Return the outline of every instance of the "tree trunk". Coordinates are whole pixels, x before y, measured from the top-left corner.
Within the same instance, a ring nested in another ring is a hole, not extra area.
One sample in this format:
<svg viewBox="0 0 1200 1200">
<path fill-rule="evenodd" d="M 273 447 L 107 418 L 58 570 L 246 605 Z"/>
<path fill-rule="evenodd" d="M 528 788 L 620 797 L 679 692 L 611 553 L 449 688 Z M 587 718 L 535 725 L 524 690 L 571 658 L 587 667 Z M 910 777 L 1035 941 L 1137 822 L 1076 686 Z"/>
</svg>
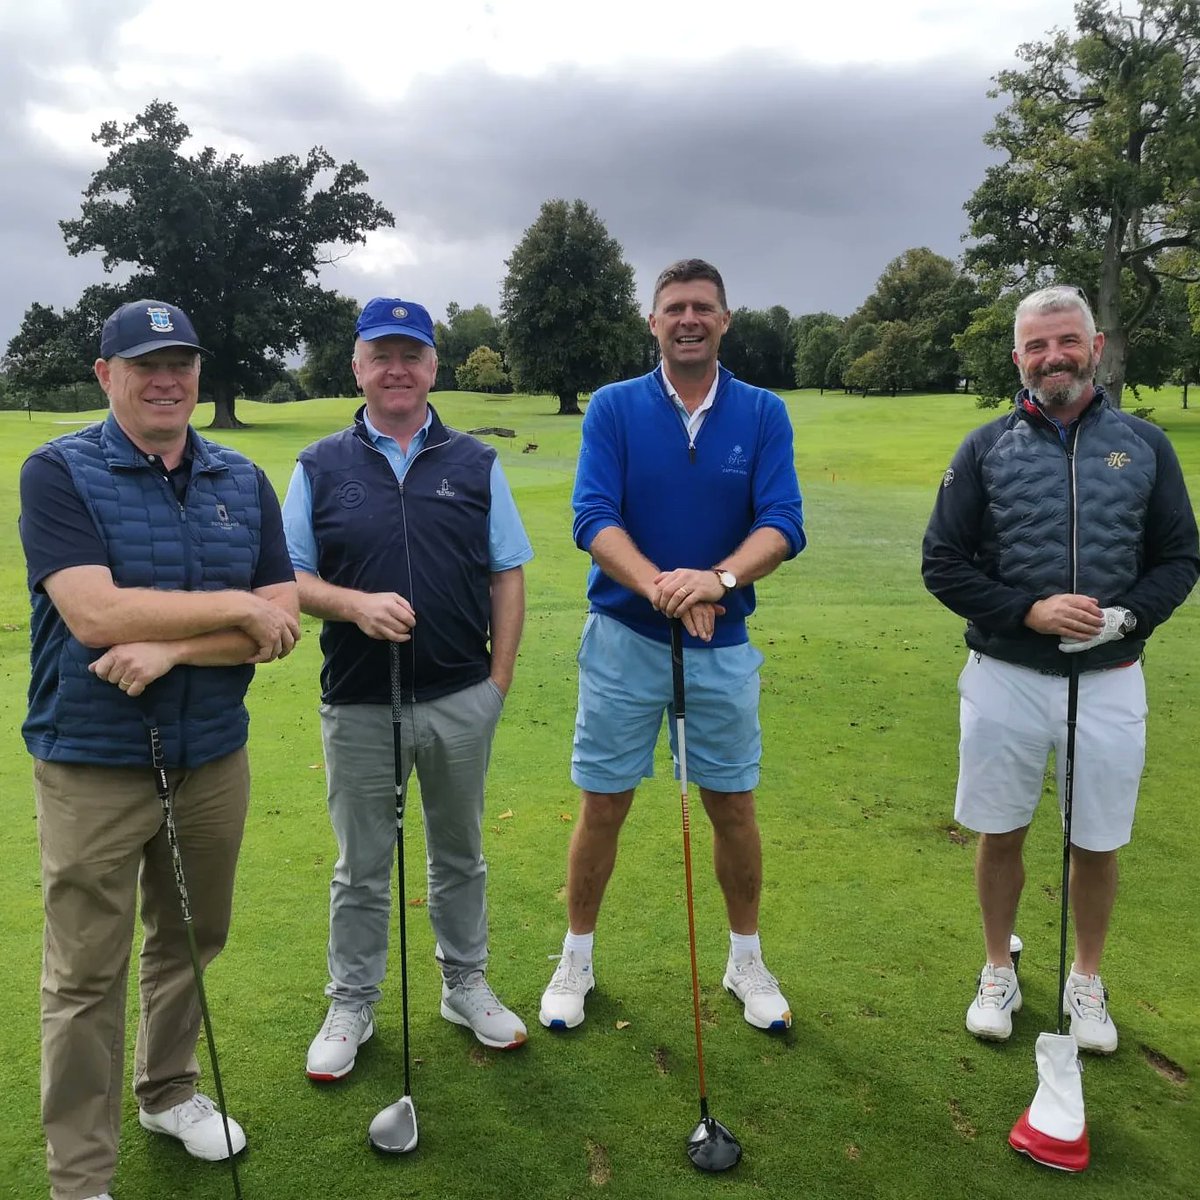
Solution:
<svg viewBox="0 0 1200 1200">
<path fill-rule="evenodd" d="M 1185 378 L 1182 387 L 1182 407 L 1185 412 L 1188 408 L 1188 394 L 1189 382 L 1187 378 Z"/>
<path fill-rule="evenodd" d="M 213 388 L 214 408 L 214 416 L 209 428 L 214 429 L 234 429 L 247 427 L 236 417 L 235 410 L 236 391 L 231 382 L 220 380 L 215 383 Z"/>
<path fill-rule="evenodd" d="M 1115 213 L 1111 220 L 1100 269 L 1097 302 L 1095 316 L 1099 330 L 1105 334 L 1105 343 L 1096 375 L 1097 382 L 1103 386 L 1113 406 L 1120 409 L 1125 374 L 1127 351 L 1127 332 L 1121 314 L 1121 247 L 1126 223 Z"/>
<path fill-rule="evenodd" d="M 577 391 L 561 391 L 556 393 L 559 404 L 558 415 L 581 415 Z"/>
</svg>

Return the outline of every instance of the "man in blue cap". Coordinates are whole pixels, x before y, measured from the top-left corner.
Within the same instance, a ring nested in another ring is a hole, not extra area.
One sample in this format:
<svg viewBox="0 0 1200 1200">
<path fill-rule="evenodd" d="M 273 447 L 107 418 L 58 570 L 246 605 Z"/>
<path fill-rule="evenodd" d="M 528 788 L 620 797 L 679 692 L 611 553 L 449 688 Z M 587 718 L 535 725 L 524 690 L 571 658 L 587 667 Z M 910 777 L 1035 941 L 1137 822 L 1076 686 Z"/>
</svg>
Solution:
<svg viewBox="0 0 1200 1200">
<path fill-rule="evenodd" d="M 200 959 L 206 965 L 222 950 L 229 928 L 235 870 L 248 800 L 246 693 L 255 665 L 288 654 L 299 635 L 297 592 L 275 495 L 263 472 L 240 454 L 199 437 L 188 425 L 198 399 L 201 346 L 185 312 L 162 301 L 140 300 L 119 307 L 104 324 L 95 373 L 110 402 L 107 420 L 39 447 L 22 468 L 20 525 L 32 602 L 29 707 L 22 733 L 34 761 L 45 923 L 42 983 L 42 1109 L 54 1200 L 108 1200 L 118 1150 L 127 972 L 140 883 L 144 938 L 139 965 L 141 1001 L 133 1084 L 143 1127 L 178 1138 L 193 1156 L 216 1160 L 229 1155 L 222 1120 L 207 1097 L 196 1093 L 199 1013 L 188 945 L 150 753 L 146 724 L 156 724 L 161 736 Z M 234 1153 L 247 1144 L 240 1126 L 228 1121 Z"/>
<path fill-rule="evenodd" d="M 499 1001 L 487 981 L 486 865 L 481 847 L 484 787 L 492 740 L 512 678 L 524 616 L 523 565 L 533 553 L 494 449 L 444 425 L 427 399 L 438 370 L 433 325 L 426 308 L 406 300 L 376 297 L 364 307 L 358 321 L 352 368 L 366 399 L 350 426 L 302 451 L 284 503 L 284 522 L 304 611 L 324 620 L 321 718 L 330 815 L 339 850 L 331 887 L 327 1017 L 309 1048 L 305 1070 L 313 1080 L 339 1079 L 353 1068 L 359 1045 L 371 1037 L 385 969 L 396 831 L 390 671 L 390 644 L 402 642 L 403 778 L 415 767 L 421 787 L 428 860 L 428 906 L 442 978 L 441 1015 L 471 1029 L 482 1045 L 513 1049 L 526 1041 L 526 1025 Z"/>
</svg>

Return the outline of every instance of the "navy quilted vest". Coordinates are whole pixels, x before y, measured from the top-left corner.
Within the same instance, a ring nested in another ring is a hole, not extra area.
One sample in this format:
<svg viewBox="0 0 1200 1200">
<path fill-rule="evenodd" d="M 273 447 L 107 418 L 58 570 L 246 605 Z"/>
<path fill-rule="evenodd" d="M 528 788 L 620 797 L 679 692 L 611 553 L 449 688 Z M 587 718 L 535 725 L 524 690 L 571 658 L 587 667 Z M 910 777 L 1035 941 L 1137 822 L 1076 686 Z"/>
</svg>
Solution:
<svg viewBox="0 0 1200 1200">
<path fill-rule="evenodd" d="M 188 432 L 193 465 L 185 505 L 180 506 L 169 483 L 148 465 L 111 416 L 102 423 L 50 442 L 49 449 L 62 457 L 108 548 L 108 562 L 117 586 L 196 591 L 251 588 L 262 538 L 258 469 L 246 457 Z M 45 593 L 32 595 L 30 710 L 22 730 L 30 753 L 44 760 L 118 766 L 150 764 L 145 717 L 151 713 L 161 730 L 167 766 L 194 767 L 223 756 L 245 745 L 249 719 L 243 701 L 254 667 L 176 667 L 135 700 L 87 672 L 87 665 L 103 652 L 82 646 L 71 634 Z"/>
<path fill-rule="evenodd" d="M 403 695 L 423 701 L 450 694 L 482 681 L 489 673 L 490 582 L 488 532 L 494 450 L 469 435 L 445 427 L 435 411 L 424 448 L 414 457 L 400 485 L 385 455 L 372 445 L 359 409 L 354 425 L 307 447 L 299 456 L 311 487 L 313 528 L 318 548 L 317 574 L 331 584 L 368 592 L 394 591 L 410 600 L 418 621 L 413 640 L 402 645 Z M 353 623 L 325 621 L 320 638 L 324 659 L 321 678 L 323 702 L 331 704 L 390 702 L 388 643 L 365 636 Z"/>
</svg>

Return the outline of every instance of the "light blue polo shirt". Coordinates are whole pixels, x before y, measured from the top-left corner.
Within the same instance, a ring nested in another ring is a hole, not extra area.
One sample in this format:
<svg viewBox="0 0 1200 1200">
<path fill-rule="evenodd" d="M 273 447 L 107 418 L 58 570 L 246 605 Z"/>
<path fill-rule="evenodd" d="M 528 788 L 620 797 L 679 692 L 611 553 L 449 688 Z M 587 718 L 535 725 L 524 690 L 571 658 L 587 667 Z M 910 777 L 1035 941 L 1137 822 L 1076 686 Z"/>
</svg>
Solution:
<svg viewBox="0 0 1200 1200">
<path fill-rule="evenodd" d="M 491 501 L 488 518 L 489 568 L 491 572 L 507 571 L 522 565 L 533 557 L 533 551 L 498 457 L 492 463 L 490 479 Z M 318 550 L 312 523 L 312 496 L 308 477 L 301 464 L 296 464 L 282 508 L 284 528 L 289 553 L 294 570 L 317 574 Z M 378 431 L 364 411 L 364 424 L 374 446 L 384 454 L 392 468 L 398 482 L 402 482 L 409 466 L 424 447 L 432 420 L 432 411 L 428 411 L 424 425 L 411 440 L 406 452 L 395 439 Z"/>
</svg>

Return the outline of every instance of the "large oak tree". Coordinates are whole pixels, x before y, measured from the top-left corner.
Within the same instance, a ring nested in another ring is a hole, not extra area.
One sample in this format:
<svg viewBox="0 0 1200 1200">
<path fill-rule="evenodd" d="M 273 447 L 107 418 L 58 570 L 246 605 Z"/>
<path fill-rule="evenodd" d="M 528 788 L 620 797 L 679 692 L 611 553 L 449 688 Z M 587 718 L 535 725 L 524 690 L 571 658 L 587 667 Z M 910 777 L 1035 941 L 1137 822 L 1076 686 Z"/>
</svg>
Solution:
<svg viewBox="0 0 1200 1200">
<path fill-rule="evenodd" d="M 1075 8 L 1077 33 L 1054 32 L 1046 41 L 1022 45 L 1017 52 L 1025 67 L 998 74 L 994 94 L 1012 97 L 984 140 L 1006 157 L 990 169 L 966 206 L 977 243 L 967 254 L 970 264 L 994 274 L 1001 285 L 1026 289 L 1051 281 L 1076 283 L 1088 294 L 1107 340 L 1097 376 L 1117 404 L 1124 384 L 1131 334 L 1148 319 L 1162 286 L 1164 255 L 1175 249 L 1200 247 L 1200 8 L 1198 0 L 1141 0 L 1132 16 L 1108 0 L 1082 0 Z"/>
<path fill-rule="evenodd" d="M 241 392 L 257 394 L 283 370 L 282 354 L 297 350 L 324 295 L 317 282 L 318 271 L 341 246 L 364 242 L 366 232 L 394 223 L 391 214 L 361 189 L 368 177 L 353 161 L 340 165 L 321 147 L 252 164 L 236 154 L 222 157 L 210 146 L 188 156 L 180 151 L 190 132 L 171 103 L 155 100 L 130 123 L 105 122 L 93 139 L 110 152 L 85 191 L 80 217 L 60 222 L 70 253 L 102 252 L 105 271 L 127 264 L 136 269 L 129 290 L 177 303 L 191 315 L 204 345 L 213 353 L 203 367 L 202 388 L 215 399 L 214 427 L 235 427 L 235 397 Z"/>
</svg>

